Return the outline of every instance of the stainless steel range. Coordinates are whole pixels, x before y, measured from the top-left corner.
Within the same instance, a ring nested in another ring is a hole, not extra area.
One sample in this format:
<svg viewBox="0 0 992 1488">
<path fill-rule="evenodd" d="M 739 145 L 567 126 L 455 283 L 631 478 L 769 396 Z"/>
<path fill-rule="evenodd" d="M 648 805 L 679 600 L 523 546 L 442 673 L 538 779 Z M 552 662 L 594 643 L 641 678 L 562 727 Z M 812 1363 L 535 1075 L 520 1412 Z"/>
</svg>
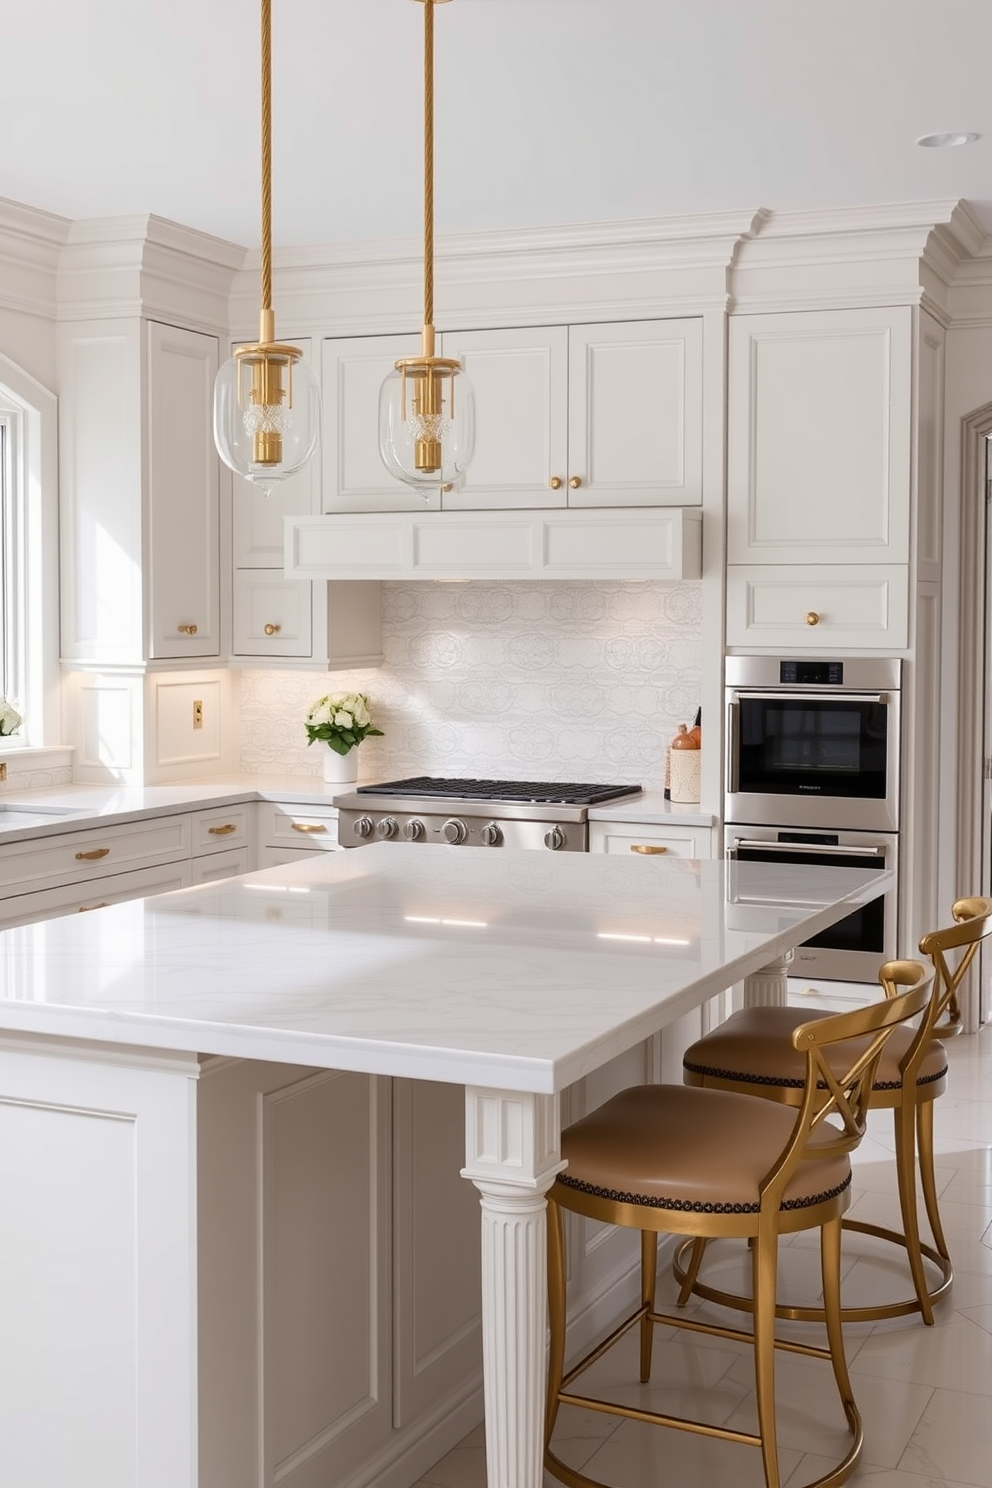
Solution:
<svg viewBox="0 0 992 1488">
<path fill-rule="evenodd" d="M 490 847 L 541 848 L 553 851 L 586 851 L 588 847 L 588 806 L 642 794 L 639 786 L 415 777 L 365 786 L 335 797 L 333 803 L 339 810 L 339 841 L 348 848 L 374 841 L 401 841 Z"/>
</svg>

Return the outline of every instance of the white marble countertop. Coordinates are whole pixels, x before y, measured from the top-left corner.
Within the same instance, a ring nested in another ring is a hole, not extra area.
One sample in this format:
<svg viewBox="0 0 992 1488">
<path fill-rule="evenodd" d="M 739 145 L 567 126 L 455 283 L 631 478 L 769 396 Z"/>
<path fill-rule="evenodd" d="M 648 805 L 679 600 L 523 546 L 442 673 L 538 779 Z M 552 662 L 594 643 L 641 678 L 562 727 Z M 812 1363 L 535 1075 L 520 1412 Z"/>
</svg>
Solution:
<svg viewBox="0 0 992 1488">
<path fill-rule="evenodd" d="M 839 907 L 874 898 L 892 876 L 859 870 L 661 859 L 631 862 L 605 854 L 425 853 L 416 845 L 389 843 L 317 858 L 220 882 L 8 930 L 0 935 L 0 1030 L 259 1059 L 549 1093 L 567 1085 L 840 917 Z"/>
<path fill-rule="evenodd" d="M 72 785 L 14 792 L 0 791 L 0 847 L 21 838 L 45 837 L 69 831 L 172 814 L 186 810 L 220 807 L 253 800 L 279 800 L 290 804 L 325 805 L 353 786 L 326 785 L 316 776 L 264 774 L 223 776 L 163 785 Z M 675 805 L 665 800 L 661 791 L 645 791 L 641 796 L 589 809 L 589 819 L 640 824 L 676 824 L 713 826 L 715 816 L 698 808 Z M 360 779 L 359 784 L 374 782 Z"/>
<path fill-rule="evenodd" d="M 184 811 L 227 806 L 245 801 L 276 800 L 293 804 L 330 805 L 334 796 L 352 787 L 325 784 L 316 776 L 266 774 L 227 776 L 162 785 L 71 785 L 24 791 L 0 793 L 0 846 L 25 837 L 44 837 L 72 830 L 81 830 L 107 824 L 176 814 Z M 39 818 L 45 813 L 52 813 L 46 821 Z"/>
<path fill-rule="evenodd" d="M 635 824 L 694 825 L 713 826 L 717 820 L 716 814 L 704 810 L 698 805 L 684 805 L 666 800 L 662 790 L 646 790 L 639 797 L 589 807 L 589 820 L 620 822 L 630 822 Z"/>
</svg>

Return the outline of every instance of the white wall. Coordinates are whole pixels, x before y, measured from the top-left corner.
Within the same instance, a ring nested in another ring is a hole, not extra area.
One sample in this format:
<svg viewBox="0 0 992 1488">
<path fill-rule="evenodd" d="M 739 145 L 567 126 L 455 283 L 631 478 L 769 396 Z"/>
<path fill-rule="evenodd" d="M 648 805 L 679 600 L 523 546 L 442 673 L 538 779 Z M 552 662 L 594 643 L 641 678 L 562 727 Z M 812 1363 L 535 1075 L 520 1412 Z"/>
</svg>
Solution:
<svg viewBox="0 0 992 1488">
<path fill-rule="evenodd" d="M 361 745 L 361 776 L 381 779 L 428 773 L 453 776 L 632 782 L 661 787 L 666 747 L 679 722 L 691 722 L 701 697 L 701 583 L 606 582 L 450 583 L 384 583 L 383 606 L 385 663 L 381 669 L 326 674 L 245 670 L 242 676 L 242 769 L 320 773 L 320 756 L 306 745 L 303 718 L 309 703 L 326 691 L 362 690 L 370 693 L 374 718 L 386 735 Z"/>
</svg>

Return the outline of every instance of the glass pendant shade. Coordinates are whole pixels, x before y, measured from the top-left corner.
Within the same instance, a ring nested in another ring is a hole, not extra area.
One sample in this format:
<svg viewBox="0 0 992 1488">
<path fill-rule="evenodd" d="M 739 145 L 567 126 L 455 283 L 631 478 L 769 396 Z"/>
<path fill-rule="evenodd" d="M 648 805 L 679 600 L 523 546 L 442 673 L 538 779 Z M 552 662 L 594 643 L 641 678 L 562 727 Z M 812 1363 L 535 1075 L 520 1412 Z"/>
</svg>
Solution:
<svg viewBox="0 0 992 1488">
<path fill-rule="evenodd" d="M 475 449 L 475 411 L 472 384 L 458 362 L 441 358 L 423 357 L 400 360 L 381 386 L 379 405 L 379 444 L 383 461 L 392 475 L 427 495 L 443 487 L 460 487 Z"/>
<path fill-rule="evenodd" d="M 214 437 L 220 457 L 230 469 L 266 492 L 304 467 L 316 450 L 319 436 L 320 402 L 316 381 L 297 348 L 271 343 L 242 348 L 219 369 L 214 389 Z"/>
</svg>

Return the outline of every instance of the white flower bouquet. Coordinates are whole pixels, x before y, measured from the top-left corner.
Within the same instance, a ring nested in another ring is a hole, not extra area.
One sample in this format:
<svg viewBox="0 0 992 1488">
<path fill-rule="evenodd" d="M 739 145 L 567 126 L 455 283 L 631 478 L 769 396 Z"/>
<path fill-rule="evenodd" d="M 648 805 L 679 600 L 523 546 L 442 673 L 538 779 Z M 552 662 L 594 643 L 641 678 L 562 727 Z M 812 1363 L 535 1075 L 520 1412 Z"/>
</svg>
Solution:
<svg viewBox="0 0 992 1488">
<path fill-rule="evenodd" d="M 9 736 L 14 734 L 20 727 L 23 721 L 22 716 L 6 698 L 0 697 L 0 736 Z"/>
<path fill-rule="evenodd" d="M 316 741 L 324 742 L 337 754 L 343 756 L 369 736 L 382 736 L 382 731 L 372 724 L 368 696 L 361 694 L 344 693 L 320 697 L 311 706 L 306 715 L 305 726 L 308 736 L 308 745 Z"/>
</svg>

